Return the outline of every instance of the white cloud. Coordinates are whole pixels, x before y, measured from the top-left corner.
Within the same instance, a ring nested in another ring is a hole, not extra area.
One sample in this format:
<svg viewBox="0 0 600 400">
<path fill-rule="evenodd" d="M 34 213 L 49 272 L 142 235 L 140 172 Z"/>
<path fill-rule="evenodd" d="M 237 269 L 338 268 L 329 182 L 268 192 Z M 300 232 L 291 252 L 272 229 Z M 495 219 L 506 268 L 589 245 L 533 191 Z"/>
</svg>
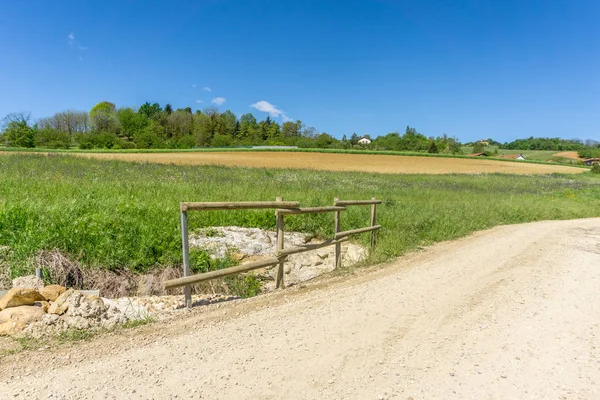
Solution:
<svg viewBox="0 0 600 400">
<path fill-rule="evenodd" d="M 198 104 L 203 103 L 203 100 L 196 100 L 195 102 Z"/>
<path fill-rule="evenodd" d="M 209 92 L 210 92 L 213 90 L 209 87 L 204 87 L 203 90 Z"/>
<path fill-rule="evenodd" d="M 222 97 L 217 97 L 212 99 L 212 103 L 217 105 L 219 106 L 225 103 L 226 101 L 226 99 Z"/>
<path fill-rule="evenodd" d="M 71 32 L 68 36 L 69 41 L 69 45 L 72 46 L 76 45 L 79 50 L 82 51 L 87 50 L 87 47 L 84 46 L 75 40 L 75 36 L 73 32 Z"/>
<path fill-rule="evenodd" d="M 195 84 L 190 85 L 193 87 L 191 88 L 196 88 L 197 85 Z"/>
<path fill-rule="evenodd" d="M 285 112 L 279 109 L 274 105 L 268 102 L 263 100 L 250 105 L 259 111 L 268 113 L 272 117 L 277 117 L 275 118 L 281 117 L 284 122 L 292 121 L 285 113 Z"/>
</svg>

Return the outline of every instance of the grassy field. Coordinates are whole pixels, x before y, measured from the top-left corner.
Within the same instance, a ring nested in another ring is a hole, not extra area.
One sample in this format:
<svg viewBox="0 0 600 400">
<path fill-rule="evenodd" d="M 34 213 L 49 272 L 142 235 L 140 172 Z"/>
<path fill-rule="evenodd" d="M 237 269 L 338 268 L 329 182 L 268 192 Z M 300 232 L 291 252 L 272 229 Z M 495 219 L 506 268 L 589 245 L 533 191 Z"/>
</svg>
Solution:
<svg viewBox="0 0 600 400">
<path fill-rule="evenodd" d="M 183 166 L 92 160 L 67 156 L 46 156 L 13 154 L 0 156 L 0 245 L 11 247 L 10 262 L 13 276 L 32 271 L 31 259 L 41 250 L 57 248 L 89 267 L 141 272 L 181 264 L 178 207 L 180 201 L 272 200 L 277 196 L 300 201 L 303 206 L 332 204 L 333 198 L 360 199 L 375 196 L 385 201 L 378 212 L 379 222 L 383 225 L 378 246 L 371 261 L 382 261 L 423 245 L 455 238 L 496 225 L 548 219 L 561 219 L 600 216 L 600 181 L 590 174 L 533 176 L 483 175 L 388 175 L 369 173 L 255 169 L 207 166 Z M 274 228 L 273 210 L 190 213 L 191 229 L 213 225 L 235 225 L 266 228 Z M 288 228 L 329 237 L 333 232 L 332 214 L 291 216 L 285 220 Z M 342 230 L 365 226 L 369 218 L 369 207 L 356 207 L 344 212 Z M 366 243 L 369 235 L 358 238 Z"/>
</svg>

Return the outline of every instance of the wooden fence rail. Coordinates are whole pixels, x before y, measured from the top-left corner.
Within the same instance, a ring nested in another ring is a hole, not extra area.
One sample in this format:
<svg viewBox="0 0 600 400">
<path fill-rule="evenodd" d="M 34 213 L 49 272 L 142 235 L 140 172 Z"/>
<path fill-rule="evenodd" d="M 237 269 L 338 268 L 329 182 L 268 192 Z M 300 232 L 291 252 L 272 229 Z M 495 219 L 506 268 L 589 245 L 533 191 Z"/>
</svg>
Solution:
<svg viewBox="0 0 600 400">
<path fill-rule="evenodd" d="M 276 288 L 284 288 L 284 263 L 289 255 L 315 250 L 327 246 L 335 246 L 335 253 L 334 268 L 341 267 L 341 243 L 349 240 L 349 236 L 367 232 L 371 232 L 371 247 L 375 246 L 375 232 L 382 227 L 376 224 L 376 206 L 383 202 L 374 198 L 370 200 L 341 200 L 335 197 L 333 206 L 315 207 L 300 207 L 300 203 L 295 201 L 284 201 L 279 197 L 274 201 L 252 202 L 180 202 L 180 212 L 182 236 L 183 267 L 184 277 L 170 280 L 165 283 L 165 290 L 184 286 L 185 305 L 191 308 L 191 284 L 267 267 L 278 266 L 276 278 Z M 189 252 L 188 211 L 233 210 L 249 210 L 251 209 L 275 209 L 277 236 L 277 248 L 274 255 L 263 260 L 243 264 L 225 269 L 192 275 L 191 270 Z M 334 238 L 318 243 L 284 248 L 284 215 L 324 213 L 334 212 Z M 371 213 L 370 226 L 341 232 L 341 213 L 346 210 L 348 206 L 359 206 L 361 205 L 371 205 Z"/>
</svg>

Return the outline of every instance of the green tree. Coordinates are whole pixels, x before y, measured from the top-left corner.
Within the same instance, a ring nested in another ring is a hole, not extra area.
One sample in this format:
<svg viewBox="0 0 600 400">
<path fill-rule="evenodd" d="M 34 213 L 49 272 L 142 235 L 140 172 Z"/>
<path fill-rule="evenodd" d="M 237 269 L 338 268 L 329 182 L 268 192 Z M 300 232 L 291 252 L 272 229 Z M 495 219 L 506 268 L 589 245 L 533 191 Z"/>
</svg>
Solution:
<svg viewBox="0 0 600 400">
<path fill-rule="evenodd" d="M 169 115 L 173 112 L 173 108 L 172 108 L 171 104 L 166 104 L 164 110 L 165 113 Z M 156 102 L 155 104 L 157 104 Z"/>
<path fill-rule="evenodd" d="M 476 142 L 473 147 L 473 153 L 483 153 L 485 149 L 484 145 L 480 142 Z"/>
<path fill-rule="evenodd" d="M 148 118 L 152 118 L 155 114 L 163 112 L 162 111 L 162 109 L 158 103 L 149 104 L 151 103 L 147 102 L 145 102 L 139 109 L 138 112 L 145 115 Z M 172 107 L 170 107 L 171 111 L 172 113 Z"/>
<path fill-rule="evenodd" d="M 436 144 L 434 140 L 431 140 L 429 145 L 428 152 L 429 153 L 438 153 L 438 149 Z"/>
<path fill-rule="evenodd" d="M 240 125 L 238 135 L 238 140 L 251 140 L 256 134 L 258 130 L 258 126 L 257 121 L 253 114 L 248 113 L 241 116 L 240 121 Z"/>
<path fill-rule="evenodd" d="M 3 140 L 8 147 L 20 147 L 31 148 L 35 146 L 35 131 L 28 124 L 26 120 L 19 121 L 12 121 L 7 124 L 3 132 Z"/>
<path fill-rule="evenodd" d="M 44 128 L 37 131 L 34 142 L 36 147 L 39 147 L 51 149 L 69 149 L 71 142 L 71 138 L 69 134 L 65 132 L 60 131 L 49 128 Z"/>
<path fill-rule="evenodd" d="M 131 139 L 141 132 L 144 128 L 148 125 L 149 121 L 145 114 L 138 113 L 131 108 L 121 108 L 117 111 L 116 116 L 119 124 L 121 136 Z"/>
<path fill-rule="evenodd" d="M 118 122 L 116 116 L 116 108 L 114 104 L 106 101 L 102 101 L 94 106 L 90 111 L 90 118 L 92 125 L 93 129 L 97 132 L 102 131 L 104 132 L 117 133 L 118 129 Z"/>
</svg>

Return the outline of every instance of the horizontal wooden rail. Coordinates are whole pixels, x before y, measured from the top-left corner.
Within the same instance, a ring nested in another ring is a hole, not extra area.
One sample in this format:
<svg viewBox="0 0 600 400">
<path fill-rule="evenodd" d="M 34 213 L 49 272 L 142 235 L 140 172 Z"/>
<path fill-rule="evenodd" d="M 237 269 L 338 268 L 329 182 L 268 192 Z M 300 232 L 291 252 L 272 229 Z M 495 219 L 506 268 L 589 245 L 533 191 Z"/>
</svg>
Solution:
<svg viewBox="0 0 600 400">
<path fill-rule="evenodd" d="M 170 280 L 165 282 L 165 289 L 170 289 L 188 285 L 226 276 L 249 271 L 260 268 L 274 266 L 280 262 L 279 258 L 274 257 L 270 257 L 263 260 L 251 262 L 228 268 L 189 276 Z"/>
<path fill-rule="evenodd" d="M 321 243 L 313 244 L 309 244 L 297 246 L 290 247 L 279 252 L 278 253 L 279 256 L 287 256 L 304 252 L 314 250 L 325 247 L 338 244 L 349 240 L 348 236 L 340 239 L 330 239 L 325 241 Z"/>
<path fill-rule="evenodd" d="M 339 232 L 335 234 L 335 239 L 346 237 L 350 235 L 362 233 L 369 232 L 377 230 L 381 228 L 381 225 L 376 225 L 374 226 L 373 226 L 357 229 Z"/>
<path fill-rule="evenodd" d="M 333 212 L 342 211 L 346 210 L 346 207 L 334 206 L 327 206 L 323 207 L 310 207 L 298 208 L 282 209 L 278 209 L 277 212 L 284 214 L 307 214 L 318 213 Z"/>
<path fill-rule="evenodd" d="M 272 201 L 265 201 L 263 202 L 184 202 L 180 203 L 180 208 L 182 212 L 197 210 L 231 210 L 254 209 L 277 209 L 300 208 L 300 202 L 292 201 L 284 201 L 280 202 Z"/>
<path fill-rule="evenodd" d="M 334 202 L 335 206 L 350 206 L 363 205 L 382 204 L 382 200 L 337 200 Z"/>
</svg>

